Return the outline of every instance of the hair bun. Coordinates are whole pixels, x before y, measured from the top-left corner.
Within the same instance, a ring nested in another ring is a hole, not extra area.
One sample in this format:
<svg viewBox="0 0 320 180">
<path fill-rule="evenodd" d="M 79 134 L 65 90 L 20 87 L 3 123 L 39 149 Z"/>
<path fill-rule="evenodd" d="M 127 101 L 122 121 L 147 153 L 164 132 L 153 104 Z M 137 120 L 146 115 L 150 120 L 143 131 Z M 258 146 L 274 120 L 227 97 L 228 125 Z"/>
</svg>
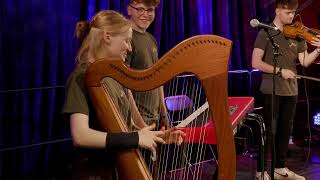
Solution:
<svg viewBox="0 0 320 180">
<path fill-rule="evenodd" d="M 88 21 L 79 21 L 76 25 L 76 32 L 75 32 L 77 37 L 80 41 L 84 41 L 83 40 L 88 34 L 90 30 L 90 25 Z"/>
</svg>

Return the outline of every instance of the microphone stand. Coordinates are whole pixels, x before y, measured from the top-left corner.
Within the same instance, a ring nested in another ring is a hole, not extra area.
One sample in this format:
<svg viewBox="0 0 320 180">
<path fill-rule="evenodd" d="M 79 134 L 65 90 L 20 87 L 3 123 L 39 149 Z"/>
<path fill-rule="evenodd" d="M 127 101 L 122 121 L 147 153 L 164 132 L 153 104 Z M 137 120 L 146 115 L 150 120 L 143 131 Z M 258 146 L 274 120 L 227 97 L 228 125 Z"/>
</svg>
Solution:
<svg viewBox="0 0 320 180">
<path fill-rule="evenodd" d="M 268 35 L 271 43 L 273 47 L 273 71 L 272 84 L 273 84 L 271 105 L 272 111 L 271 109 L 272 118 L 271 127 L 272 141 L 272 154 L 271 173 L 271 180 L 274 180 L 275 161 L 275 135 L 272 128 L 272 125 L 275 121 L 275 114 L 274 110 L 275 104 L 274 106 L 275 100 L 275 88 L 276 86 L 275 81 L 277 62 L 277 57 L 280 56 L 279 49 L 279 45 L 275 44 L 274 40 L 272 39 L 277 35 L 271 36 L 267 28 L 264 28 L 264 30 Z"/>
</svg>

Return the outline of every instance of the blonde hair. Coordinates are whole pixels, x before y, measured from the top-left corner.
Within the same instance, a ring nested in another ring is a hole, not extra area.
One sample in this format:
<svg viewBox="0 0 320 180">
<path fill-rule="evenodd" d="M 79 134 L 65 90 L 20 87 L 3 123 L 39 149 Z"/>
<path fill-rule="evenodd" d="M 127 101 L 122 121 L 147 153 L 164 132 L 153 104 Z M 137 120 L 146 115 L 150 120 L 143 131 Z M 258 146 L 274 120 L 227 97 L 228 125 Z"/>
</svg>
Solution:
<svg viewBox="0 0 320 180">
<path fill-rule="evenodd" d="M 112 34 L 112 35 L 119 34 L 128 30 L 131 26 L 130 22 L 123 16 L 116 11 L 108 10 L 104 10 L 97 13 L 92 19 L 90 23 L 87 21 L 79 21 L 76 26 L 76 35 L 80 42 L 82 42 L 76 58 L 77 64 L 89 63 L 90 60 L 96 59 L 103 58 L 103 54 L 105 54 L 105 45 L 103 37 L 104 33 L 104 30 Z"/>
</svg>

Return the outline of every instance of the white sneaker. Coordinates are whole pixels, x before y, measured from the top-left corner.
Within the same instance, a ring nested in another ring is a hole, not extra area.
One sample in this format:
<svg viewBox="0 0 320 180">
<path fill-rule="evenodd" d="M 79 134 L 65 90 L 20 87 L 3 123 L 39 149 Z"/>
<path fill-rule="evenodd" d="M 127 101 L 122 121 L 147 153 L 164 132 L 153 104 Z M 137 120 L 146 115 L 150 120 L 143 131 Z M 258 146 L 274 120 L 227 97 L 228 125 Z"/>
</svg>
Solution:
<svg viewBox="0 0 320 180">
<path fill-rule="evenodd" d="M 256 178 L 254 179 L 259 180 L 271 180 L 271 178 L 268 174 L 267 171 L 264 171 L 264 173 L 262 176 L 262 172 L 256 172 Z"/>
<path fill-rule="evenodd" d="M 281 180 L 305 180 L 305 178 L 304 177 L 297 174 L 287 168 L 276 168 L 274 172 L 274 179 Z"/>
</svg>

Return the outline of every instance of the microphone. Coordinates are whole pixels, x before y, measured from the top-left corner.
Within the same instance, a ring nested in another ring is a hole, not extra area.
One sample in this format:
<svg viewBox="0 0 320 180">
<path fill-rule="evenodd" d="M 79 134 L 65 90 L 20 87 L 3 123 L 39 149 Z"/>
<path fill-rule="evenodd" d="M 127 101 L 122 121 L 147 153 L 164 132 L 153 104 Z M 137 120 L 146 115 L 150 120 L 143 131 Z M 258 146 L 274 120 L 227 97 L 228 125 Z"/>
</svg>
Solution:
<svg viewBox="0 0 320 180">
<path fill-rule="evenodd" d="M 264 28 L 271 29 L 278 31 L 279 29 L 276 27 L 271 26 L 267 24 L 259 22 L 257 19 L 252 19 L 250 22 L 251 27 L 255 28 L 258 27 Z"/>
</svg>

